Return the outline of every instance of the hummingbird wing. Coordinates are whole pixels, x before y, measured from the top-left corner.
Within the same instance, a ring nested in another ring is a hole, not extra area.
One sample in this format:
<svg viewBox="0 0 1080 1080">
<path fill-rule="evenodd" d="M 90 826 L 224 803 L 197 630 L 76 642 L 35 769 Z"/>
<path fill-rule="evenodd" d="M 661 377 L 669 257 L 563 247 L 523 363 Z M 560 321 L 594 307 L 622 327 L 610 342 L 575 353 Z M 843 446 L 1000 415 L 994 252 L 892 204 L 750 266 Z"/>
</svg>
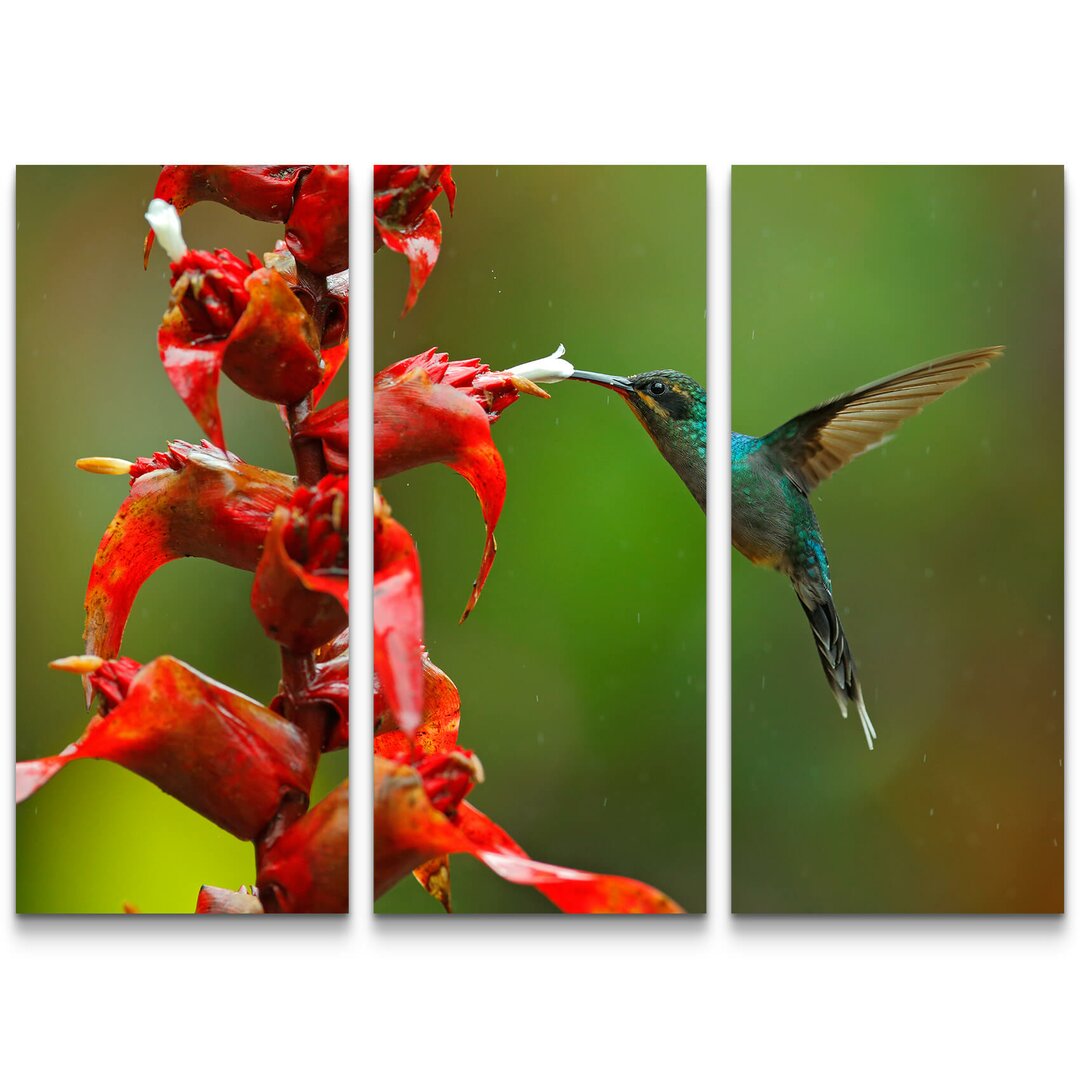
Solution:
<svg viewBox="0 0 1080 1080">
<path fill-rule="evenodd" d="M 929 403 L 983 369 L 1004 351 L 1002 346 L 997 346 L 937 359 L 885 378 L 828 401 L 794 418 L 764 437 L 763 442 L 773 457 L 808 492 L 854 458 L 886 441 L 905 419 L 918 413 Z"/>
</svg>

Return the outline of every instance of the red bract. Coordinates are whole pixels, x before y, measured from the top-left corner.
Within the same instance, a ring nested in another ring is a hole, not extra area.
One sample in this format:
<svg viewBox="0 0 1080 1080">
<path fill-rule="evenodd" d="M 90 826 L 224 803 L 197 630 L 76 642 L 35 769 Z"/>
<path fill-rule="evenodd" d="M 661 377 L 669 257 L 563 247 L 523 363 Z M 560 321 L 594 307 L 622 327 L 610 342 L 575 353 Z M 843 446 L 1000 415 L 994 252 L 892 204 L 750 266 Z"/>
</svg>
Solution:
<svg viewBox="0 0 1080 1080">
<path fill-rule="evenodd" d="M 200 201 L 219 202 L 255 220 L 286 223 L 286 244 L 297 258 L 318 275 L 336 274 L 348 265 L 348 166 L 267 166 L 171 165 L 162 169 L 154 195 L 174 205 L 179 212 Z M 152 228 L 145 239 L 144 264 L 148 259 L 154 236 Z"/>
<path fill-rule="evenodd" d="M 271 268 L 258 268 L 236 284 L 236 266 L 218 258 L 215 271 L 205 272 L 197 267 L 209 260 L 208 253 L 189 251 L 179 263 L 172 264 L 176 276 L 171 303 L 158 332 L 159 352 L 170 381 L 208 437 L 220 447 L 225 445 L 217 395 L 219 378 L 222 371 L 243 390 L 259 399 L 286 404 L 298 402 L 318 385 L 326 372 L 319 351 L 319 336 L 311 318 L 281 275 Z"/>
<path fill-rule="evenodd" d="M 479 498 L 488 533 L 481 566 L 462 619 L 468 616 L 481 593 L 496 553 L 494 531 L 505 499 L 506 479 L 503 463 L 490 434 L 491 419 L 516 398 L 519 390 L 545 397 L 549 396 L 530 382 L 506 372 L 494 373 L 477 359 L 450 364 L 447 354 L 431 350 L 402 361 L 376 375 L 374 390 L 374 468 L 376 480 L 428 463 L 443 462 L 467 479 Z"/>
<path fill-rule="evenodd" d="M 271 521 L 261 558 L 255 572 L 251 604 L 267 636 L 298 653 L 311 652 L 340 634 L 348 624 L 348 475 L 324 477 L 315 488 L 299 487 L 287 506 L 278 507 Z"/>
<path fill-rule="evenodd" d="M 199 890 L 195 914 L 264 914 L 264 909 L 258 897 L 244 887 L 236 891 L 205 885 Z"/>
<path fill-rule="evenodd" d="M 460 695 L 453 681 L 429 659 L 427 652 L 422 653 L 423 698 L 422 721 L 410 737 L 399 729 L 380 680 L 376 676 L 373 709 L 375 724 L 374 748 L 376 753 L 385 757 L 395 758 L 411 752 L 414 748 L 425 754 L 447 753 L 456 746 L 460 719 Z"/>
<path fill-rule="evenodd" d="M 441 190 L 445 192 L 452 215 L 456 190 L 449 166 L 431 165 L 415 166 L 374 166 L 374 205 L 375 251 L 383 244 L 391 249 L 405 255 L 410 265 L 410 285 L 403 310 L 402 317 L 411 309 L 438 259 L 442 236 L 442 226 L 438 215 L 431 205 Z"/>
<path fill-rule="evenodd" d="M 348 267 L 348 166 L 316 166 L 302 179 L 298 197 L 286 224 L 286 243 L 298 261 L 318 275 L 333 275 Z"/>
<path fill-rule="evenodd" d="M 346 399 L 311 414 L 295 426 L 295 434 L 302 439 L 316 440 L 321 443 L 325 460 L 328 468 L 337 473 L 347 473 L 349 466 L 349 403 Z"/>
<path fill-rule="evenodd" d="M 323 351 L 324 370 L 323 375 L 318 385 L 312 391 L 312 406 L 316 406 L 323 397 L 340 369 L 348 358 L 348 340 L 346 339 L 338 345 Z M 345 440 L 348 436 L 346 415 Z M 346 469 L 347 467 L 347 453 L 346 455 Z M 313 413 L 313 418 L 318 415 Z"/>
<path fill-rule="evenodd" d="M 325 277 L 308 273 L 300 274 L 294 257 L 283 240 L 276 242 L 274 250 L 265 256 L 266 265 L 280 274 L 300 301 L 316 326 L 322 328 L 321 343 L 324 363 L 331 365 L 329 351 L 346 340 L 348 332 L 349 290 L 349 273 L 347 269 Z M 321 396 L 321 391 L 314 394 L 315 403 Z M 340 362 L 334 366 L 335 373 Z M 324 374 L 324 383 L 329 381 Z"/>
<path fill-rule="evenodd" d="M 419 561 L 413 541 L 406 529 L 392 518 L 388 505 L 376 489 L 374 494 L 373 587 L 373 621 L 374 671 L 384 693 L 387 706 L 401 729 L 411 736 L 421 723 L 423 711 L 423 678 L 421 660 L 423 633 L 423 607 Z"/>
<path fill-rule="evenodd" d="M 535 887 L 563 911 L 574 913 L 676 913 L 682 910 L 675 902 L 651 886 L 629 878 L 582 872 L 531 860 L 506 833 L 468 803 L 446 800 L 450 815 L 442 813 L 430 799 L 422 770 L 402 762 L 375 756 L 375 896 L 379 896 L 409 872 L 438 856 L 456 853 L 470 853 L 507 881 Z M 446 761 L 439 762 L 440 770 L 446 770 Z"/>
<path fill-rule="evenodd" d="M 118 763 L 148 780 L 222 828 L 243 840 L 254 840 L 269 825 L 286 799 L 307 800 L 316 759 L 299 729 L 265 706 L 213 681 L 173 657 L 163 656 L 133 672 L 130 659 L 105 664 L 89 678 L 95 690 L 107 683 L 120 691 L 105 696 L 119 699 L 91 721 L 81 737 L 60 754 L 16 765 L 16 799 L 21 802 L 72 761 L 91 757 Z"/>
<path fill-rule="evenodd" d="M 198 447 L 182 441 L 169 442 L 169 451 L 140 459 L 131 467 L 131 491 L 105 532 L 94 560 L 87 589 L 85 640 L 87 652 L 109 659 L 118 654 L 123 632 L 134 599 L 143 582 L 162 565 L 179 557 L 198 556 L 250 571 L 257 565 L 272 512 L 289 501 L 295 485 L 291 477 L 244 463 L 234 455 L 204 442 Z"/>
<path fill-rule="evenodd" d="M 348 783 L 347 779 L 281 835 L 260 857 L 257 885 L 258 896 L 267 913 L 334 913 L 348 911 Z"/>
</svg>

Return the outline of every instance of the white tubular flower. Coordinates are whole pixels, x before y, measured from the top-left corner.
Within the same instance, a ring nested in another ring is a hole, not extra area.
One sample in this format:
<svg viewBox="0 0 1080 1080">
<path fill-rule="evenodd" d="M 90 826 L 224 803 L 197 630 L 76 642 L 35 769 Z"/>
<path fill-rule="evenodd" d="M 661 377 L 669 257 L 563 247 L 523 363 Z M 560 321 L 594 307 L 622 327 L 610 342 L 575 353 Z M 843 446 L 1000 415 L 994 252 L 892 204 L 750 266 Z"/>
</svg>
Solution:
<svg viewBox="0 0 1080 1080">
<path fill-rule="evenodd" d="M 508 369 L 511 374 L 527 379 L 534 383 L 552 383 L 562 381 L 570 377 L 575 370 L 573 365 L 563 359 L 565 352 L 565 346 L 560 344 L 557 350 L 550 356 L 524 363 Z"/>
<path fill-rule="evenodd" d="M 164 200 L 155 198 L 149 204 L 148 209 L 144 216 L 153 230 L 158 241 L 172 263 L 179 261 L 188 249 L 182 234 L 179 214 L 171 203 Z"/>
</svg>

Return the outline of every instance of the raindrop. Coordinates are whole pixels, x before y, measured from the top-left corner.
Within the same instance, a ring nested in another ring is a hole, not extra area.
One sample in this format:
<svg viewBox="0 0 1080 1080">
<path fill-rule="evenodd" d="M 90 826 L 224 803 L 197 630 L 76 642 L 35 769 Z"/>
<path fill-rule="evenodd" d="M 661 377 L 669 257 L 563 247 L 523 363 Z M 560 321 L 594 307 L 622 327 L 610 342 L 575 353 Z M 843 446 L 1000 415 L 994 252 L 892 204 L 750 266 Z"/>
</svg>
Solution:
<svg viewBox="0 0 1080 1080">
<path fill-rule="evenodd" d="M 927 754 L 925 753 L 924 752 L 922 760 L 924 764 L 926 763 L 927 759 Z"/>
<path fill-rule="evenodd" d="M 537 742 L 539 745 L 543 745 L 545 740 L 544 739 L 544 734 L 541 732 L 537 732 Z"/>
<path fill-rule="evenodd" d="M 641 614 L 639 611 L 637 614 L 637 622 L 640 626 L 641 620 Z"/>
<path fill-rule="evenodd" d="M 608 801 L 608 797 L 604 796 L 602 807 L 606 808 Z"/>
<path fill-rule="evenodd" d="M 930 808 L 929 812 L 929 816 L 932 817 L 934 816 L 934 808 Z"/>
</svg>

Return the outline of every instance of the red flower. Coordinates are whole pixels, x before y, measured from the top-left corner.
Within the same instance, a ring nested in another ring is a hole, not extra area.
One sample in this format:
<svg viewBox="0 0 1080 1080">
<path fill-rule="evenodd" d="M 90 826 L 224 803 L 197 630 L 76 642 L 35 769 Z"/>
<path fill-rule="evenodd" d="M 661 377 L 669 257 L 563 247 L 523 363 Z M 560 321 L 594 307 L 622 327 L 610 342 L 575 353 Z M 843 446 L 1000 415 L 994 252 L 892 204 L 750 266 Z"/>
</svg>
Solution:
<svg viewBox="0 0 1080 1080">
<path fill-rule="evenodd" d="M 16 799 L 22 802 L 69 763 L 86 757 L 115 762 L 147 779 L 223 829 L 244 840 L 253 840 L 267 828 L 284 802 L 294 797 L 306 804 L 316 758 L 299 728 L 259 703 L 208 678 L 171 656 L 162 656 L 143 667 L 128 659 L 104 662 L 95 657 L 77 657 L 54 665 L 88 675 L 91 692 L 101 692 L 105 705 L 77 741 L 58 755 L 16 765 Z"/>
<path fill-rule="evenodd" d="M 298 487 L 288 504 L 275 510 L 255 574 L 252 595 L 253 609 L 268 636 L 297 653 L 309 653 L 342 633 L 348 626 L 348 476 L 330 475 L 322 479 L 315 488 Z"/>
<path fill-rule="evenodd" d="M 376 374 L 374 394 L 374 463 L 376 480 L 430 462 L 443 462 L 467 479 L 479 498 L 488 534 L 480 569 L 462 619 L 468 616 L 480 595 L 494 559 L 496 549 L 494 532 L 505 498 L 506 479 L 504 465 L 490 435 L 490 423 L 522 392 L 545 398 L 549 396 L 535 384 L 510 372 L 494 372 L 478 359 L 450 363 L 447 354 L 432 350 L 403 360 Z"/>
<path fill-rule="evenodd" d="M 85 645 L 88 652 L 110 660 L 118 654 L 126 622 L 137 592 L 148 577 L 168 561 L 189 556 L 206 558 L 242 569 L 253 570 L 258 563 L 273 510 L 290 500 L 295 485 L 292 477 L 244 463 L 237 456 L 204 442 L 201 446 L 174 440 L 168 450 L 132 463 L 116 462 L 112 471 L 128 466 L 132 488 L 104 535 L 95 556 L 86 593 Z M 92 471 L 102 471 L 109 459 L 84 459 L 79 463 Z"/>
<path fill-rule="evenodd" d="M 376 165 L 374 169 L 374 205 L 375 251 L 383 244 L 391 249 L 405 255 L 410 265 L 410 285 L 401 316 L 406 314 L 415 303 L 439 256 L 442 236 L 442 226 L 438 214 L 431 206 L 440 191 L 445 192 L 452 215 L 456 191 L 449 165 L 399 166 Z"/>
</svg>

